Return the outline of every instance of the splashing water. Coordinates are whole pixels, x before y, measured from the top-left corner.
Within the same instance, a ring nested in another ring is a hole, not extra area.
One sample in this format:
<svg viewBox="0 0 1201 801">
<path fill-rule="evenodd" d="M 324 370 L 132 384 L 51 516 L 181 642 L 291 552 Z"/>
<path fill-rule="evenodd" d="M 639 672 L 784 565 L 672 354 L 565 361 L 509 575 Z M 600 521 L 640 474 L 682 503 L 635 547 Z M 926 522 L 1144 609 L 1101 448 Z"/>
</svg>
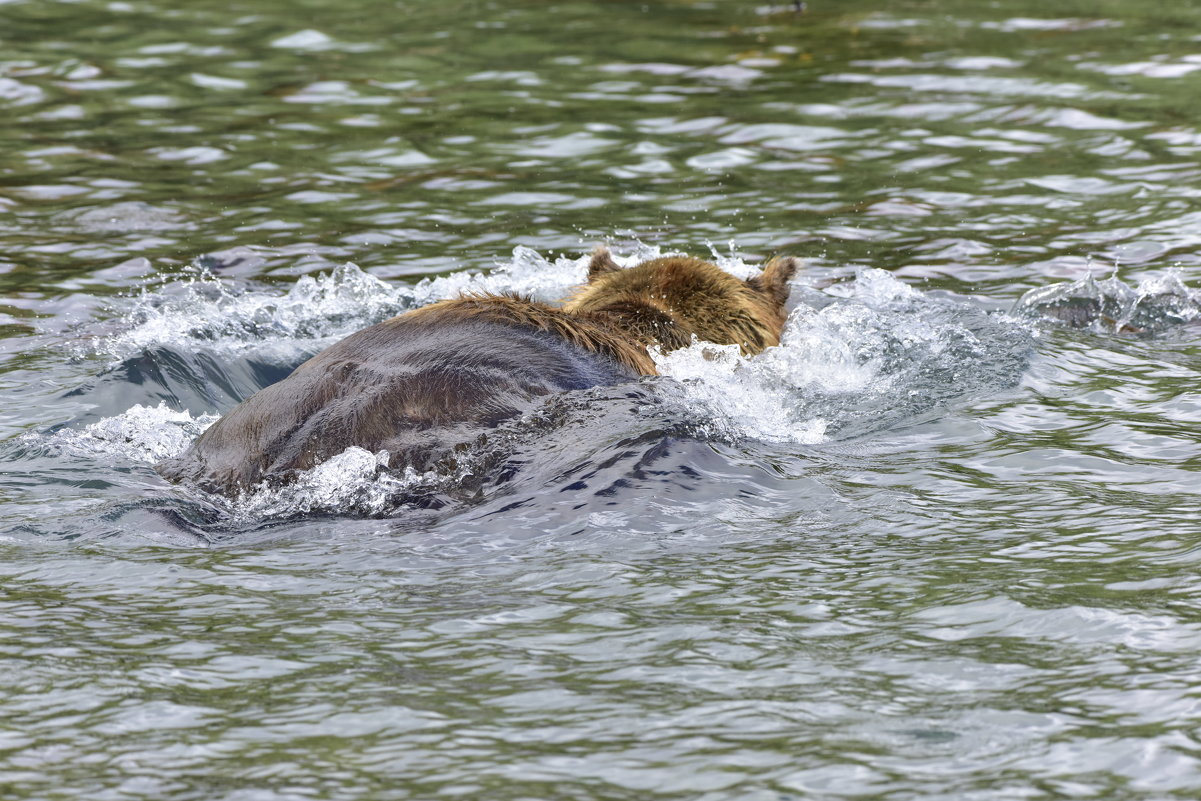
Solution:
<svg viewBox="0 0 1201 801">
<path fill-rule="evenodd" d="M 227 506 L 233 521 L 286 517 L 318 513 L 374 516 L 397 511 L 402 506 L 401 499 L 421 484 L 437 480 L 437 475 L 419 474 L 407 466 L 400 472 L 387 469 L 389 455 L 386 450 L 374 453 L 358 447 L 352 447 L 314 467 L 298 474 L 294 482 L 282 487 L 258 486 L 243 494 Z"/>
<path fill-rule="evenodd" d="M 120 320 L 125 329 L 112 336 L 93 338 L 89 352 L 122 361 L 151 348 L 175 348 L 186 351 L 204 348 L 220 353 L 294 351 L 296 341 L 317 340 L 348 335 L 368 322 L 397 314 L 412 306 L 412 290 L 404 287 L 393 288 L 350 263 L 319 277 L 303 276 L 282 296 L 236 288 L 205 271 L 159 290 L 142 290 Z"/>
<path fill-rule="evenodd" d="M 1072 328 L 1088 329 L 1101 333 L 1157 334 L 1201 319 L 1201 293 L 1189 289 L 1174 272 L 1142 280 L 1136 288 L 1114 276 L 1100 281 L 1090 275 L 1078 281 L 1059 283 L 1030 290 L 1017 301 L 1013 313 L 1029 318 L 1060 322 Z"/>
<path fill-rule="evenodd" d="M 120 311 L 119 332 L 93 338 L 84 352 L 122 360 L 152 348 L 168 347 L 188 351 L 201 348 L 220 353 L 254 352 L 260 357 L 279 351 L 294 356 L 299 342 L 311 351 L 377 322 L 416 307 L 462 294 L 513 292 L 547 302 L 559 301 L 586 280 L 588 257 L 548 259 L 527 247 L 516 247 L 510 260 L 485 273 L 467 270 L 423 280 L 414 286 L 392 286 L 352 264 L 341 265 L 326 275 L 302 277 L 281 296 L 260 288 L 236 288 L 203 269 L 190 278 L 153 290 L 145 289 L 132 299 L 131 307 Z M 659 248 L 640 244 L 632 253 L 614 258 L 624 267 L 661 255 Z M 742 264 L 734 256 L 728 262 Z"/>
<path fill-rule="evenodd" d="M 857 435 L 1013 384 L 1024 368 L 1032 343 L 1029 331 L 1017 321 L 964 304 L 929 298 L 878 269 L 860 270 L 855 281 L 830 287 L 825 293 L 810 293 L 788 318 L 780 346 L 748 359 L 736 347 L 699 343 L 671 353 L 654 353 L 659 372 L 683 382 L 690 397 L 711 412 L 729 435 L 772 441 L 812 444 L 834 437 Z"/>
<path fill-rule="evenodd" d="M 153 463 L 182 452 L 192 441 L 217 420 L 219 416 L 204 414 L 194 417 L 188 411 L 175 411 L 162 404 L 152 407 L 135 405 L 123 413 L 103 419 L 79 429 L 64 428 L 47 435 L 34 433 L 24 434 L 21 439 L 23 443 L 61 454 L 86 457 L 115 456 L 132 462 Z"/>
<path fill-rule="evenodd" d="M 1031 345 L 1030 331 L 1016 321 L 969 304 L 929 297 L 880 270 L 864 269 L 853 280 L 821 291 L 800 285 L 793 290 L 798 303 L 789 316 L 780 345 L 748 359 L 735 347 L 702 342 L 670 353 L 653 353 L 662 378 L 643 383 L 645 396 L 631 403 L 628 394 L 569 393 L 492 432 L 432 474 L 387 468 L 387 454 L 351 448 L 280 487 L 260 486 L 221 506 L 232 520 L 246 520 L 324 513 L 377 516 L 396 513 L 413 494 L 454 493 L 472 481 L 487 483 L 506 464 L 536 464 L 545 473 L 571 473 L 571 461 L 590 458 L 603 427 L 612 442 L 650 431 L 723 439 L 808 444 L 861 435 L 1011 385 L 1024 369 Z M 527 248 L 516 248 L 510 261 L 487 275 L 467 271 L 423 281 L 414 287 L 392 287 L 349 264 L 319 278 L 303 278 L 283 295 L 230 289 L 212 276 L 203 275 L 161 292 L 143 292 L 125 318 L 128 329 L 98 344 L 97 352 L 119 355 L 169 345 L 184 352 L 212 352 L 232 363 L 249 349 L 305 347 L 349 333 L 382 318 L 422 304 L 468 292 L 520 292 L 546 301 L 561 298 L 585 279 L 588 257 L 548 259 Z M 93 454 L 108 450 L 148 464 L 180 453 L 215 417 L 176 412 L 161 404 L 156 407 L 138 406 L 78 430 L 60 431 L 50 437 L 59 448 Z M 713 253 L 718 265 L 744 278 L 757 272 L 731 249 L 729 256 Z M 661 255 L 657 248 L 643 246 L 615 260 L 626 266 Z"/>
</svg>

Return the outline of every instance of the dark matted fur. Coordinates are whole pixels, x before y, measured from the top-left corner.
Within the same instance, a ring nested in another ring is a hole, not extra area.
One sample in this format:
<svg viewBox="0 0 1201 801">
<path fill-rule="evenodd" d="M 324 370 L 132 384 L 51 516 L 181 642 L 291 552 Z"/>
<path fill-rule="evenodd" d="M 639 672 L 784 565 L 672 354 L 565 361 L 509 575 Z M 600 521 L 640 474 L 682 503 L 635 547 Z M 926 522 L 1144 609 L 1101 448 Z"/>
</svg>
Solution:
<svg viewBox="0 0 1201 801">
<path fill-rule="evenodd" d="M 513 295 L 467 296 L 435 303 L 359 331 L 308 360 L 284 380 L 253 395 L 216 422 L 179 457 L 160 462 L 155 468 L 168 480 L 193 482 L 209 490 L 232 494 L 262 481 L 280 482 L 352 446 L 390 453 L 392 467 L 410 466 L 422 471 L 457 444 L 472 441 L 483 431 L 534 406 L 536 399 L 557 392 L 618 383 L 657 372 L 646 348 L 653 344 L 669 350 L 689 345 L 693 338 L 738 346 L 751 355 L 779 342 L 789 281 L 797 268 L 794 258 L 773 259 L 760 276 L 743 282 L 705 261 L 681 257 L 659 258 L 622 270 L 602 248 L 592 257 L 587 284 L 561 308 Z"/>
</svg>

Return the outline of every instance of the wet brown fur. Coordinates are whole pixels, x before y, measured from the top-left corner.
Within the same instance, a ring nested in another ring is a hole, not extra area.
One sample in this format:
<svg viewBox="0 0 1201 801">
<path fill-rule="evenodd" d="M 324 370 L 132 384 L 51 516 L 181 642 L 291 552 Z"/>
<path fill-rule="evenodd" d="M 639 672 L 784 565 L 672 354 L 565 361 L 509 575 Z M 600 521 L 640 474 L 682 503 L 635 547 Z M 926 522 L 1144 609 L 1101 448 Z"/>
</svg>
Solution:
<svg viewBox="0 0 1201 801">
<path fill-rule="evenodd" d="M 402 320 L 420 320 L 436 324 L 478 319 L 545 332 L 564 340 L 586 351 L 603 355 L 639 374 L 656 375 L 654 364 L 645 347 L 634 341 L 609 316 L 576 314 L 514 294 L 507 293 L 496 295 L 467 295 L 434 303 L 385 322 L 394 324 Z"/>
<path fill-rule="evenodd" d="M 290 376 L 246 399 L 200 436 L 184 454 L 155 466 L 169 480 L 194 482 L 209 490 L 233 494 L 263 480 L 279 482 L 352 446 L 391 453 L 391 467 L 429 468 L 442 453 L 532 406 L 535 399 L 556 392 L 618 382 L 657 373 L 647 348 L 677 349 L 697 339 L 740 346 L 749 355 L 780 342 L 789 283 L 798 265 L 792 257 L 772 260 L 760 276 L 743 282 L 704 260 L 665 256 L 622 270 L 604 248 L 593 254 L 586 284 L 560 308 L 511 294 L 470 295 L 434 303 L 357 332 L 300 365 Z"/>
<path fill-rule="evenodd" d="M 717 343 L 738 345 L 750 356 L 778 343 L 785 319 L 784 304 L 788 297 L 788 284 L 798 267 L 795 258 L 776 258 L 767 264 L 761 276 L 743 281 L 707 262 L 695 258 L 674 256 L 654 259 L 624 270 L 615 263 L 606 248 L 595 251 L 589 269 L 589 282 L 565 304 L 564 311 L 577 316 L 595 316 L 609 319 L 646 347 L 657 343 L 665 351 L 687 346 L 694 338 Z"/>
</svg>

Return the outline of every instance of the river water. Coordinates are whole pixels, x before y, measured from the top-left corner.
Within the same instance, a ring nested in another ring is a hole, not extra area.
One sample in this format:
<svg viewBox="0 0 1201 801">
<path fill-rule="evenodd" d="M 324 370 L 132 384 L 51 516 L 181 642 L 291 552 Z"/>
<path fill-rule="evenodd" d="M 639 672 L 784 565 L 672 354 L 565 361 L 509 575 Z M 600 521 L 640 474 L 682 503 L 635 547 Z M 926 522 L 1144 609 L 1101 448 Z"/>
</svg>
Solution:
<svg viewBox="0 0 1201 801">
<path fill-rule="evenodd" d="M 729 799 L 1192 799 L 1201 794 L 1201 297 L 1201 9 L 1186 3 L 810 0 L 806 11 L 749 2 L 190 1 L 0 0 L 0 716 L 0 790 L 10 799 Z M 349 451 L 289 487 L 228 501 L 166 484 L 151 470 L 235 403 L 350 331 L 463 290 L 516 291 L 555 301 L 583 279 L 588 250 L 605 241 L 625 263 L 663 252 L 700 254 L 745 277 L 775 252 L 802 257 L 783 346 L 752 359 L 703 343 L 660 358 L 662 378 L 561 396 L 473 445 L 456 475 L 389 476 L 366 451 Z M 441 501 L 413 504 L 414 488 Z"/>
</svg>

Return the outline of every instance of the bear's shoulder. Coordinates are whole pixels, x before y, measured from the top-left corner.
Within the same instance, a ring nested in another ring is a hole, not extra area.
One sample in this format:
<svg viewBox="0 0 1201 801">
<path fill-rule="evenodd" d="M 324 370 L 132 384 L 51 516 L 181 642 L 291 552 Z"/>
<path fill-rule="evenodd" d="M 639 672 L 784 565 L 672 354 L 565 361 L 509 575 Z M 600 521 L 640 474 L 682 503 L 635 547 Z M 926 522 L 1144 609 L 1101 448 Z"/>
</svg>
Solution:
<svg viewBox="0 0 1201 801">
<path fill-rule="evenodd" d="M 465 295 L 456 298 L 437 302 L 391 319 L 380 325 L 392 328 L 446 326 L 472 321 L 478 321 L 510 326 L 546 333 L 584 350 L 601 355 L 638 374 L 655 375 L 657 371 L 644 343 L 638 341 L 606 318 L 595 315 L 575 313 L 513 293 Z"/>
</svg>

